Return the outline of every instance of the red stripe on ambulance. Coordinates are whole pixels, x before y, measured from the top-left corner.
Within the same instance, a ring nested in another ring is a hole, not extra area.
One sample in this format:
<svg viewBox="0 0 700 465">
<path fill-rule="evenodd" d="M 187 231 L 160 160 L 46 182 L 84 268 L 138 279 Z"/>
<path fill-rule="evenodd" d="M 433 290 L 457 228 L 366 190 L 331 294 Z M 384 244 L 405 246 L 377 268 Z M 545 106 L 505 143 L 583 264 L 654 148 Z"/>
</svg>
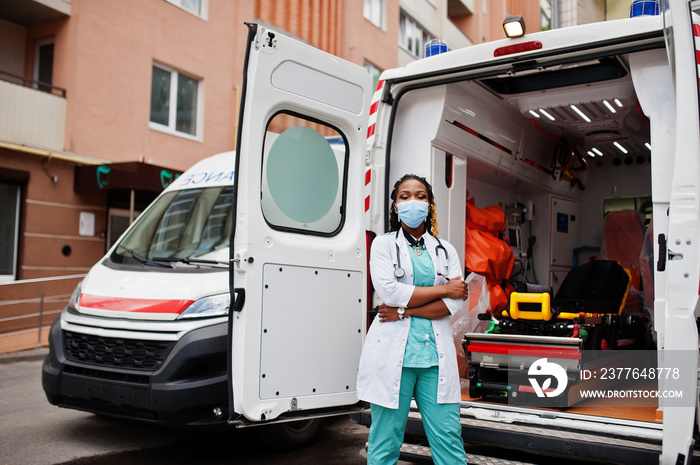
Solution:
<svg viewBox="0 0 700 465">
<path fill-rule="evenodd" d="M 142 313 L 168 313 L 179 314 L 192 304 L 194 300 L 145 299 L 141 299 L 114 297 L 100 296 L 88 294 L 81 294 L 80 302 L 80 306 L 94 309 L 116 311 Z"/>
<path fill-rule="evenodd" d="M 375 128 L 376 124 L 372 124 L 372 125 L 368 127 L 368 131 L 367 136 L 369 138 L 373 136 L 374 136 L 375 132 Z"/>
<path fill-rule="evenodd" d="M 374 142 L 378 109 L 381 96 L 381 91 L 384 85 L 384 80 L 379 80 L 374 94 L 372 98 L 369 115 L 367 134 L 367 151 L 371 150 Z M 368 188 L 371 180 L 371 170 L 368 170 L 365 175 L 365 187 Z M 370 205 L 370 195 L 367 193 L 365 200 L 365 212 L 369 211 Z"/>
</svg>

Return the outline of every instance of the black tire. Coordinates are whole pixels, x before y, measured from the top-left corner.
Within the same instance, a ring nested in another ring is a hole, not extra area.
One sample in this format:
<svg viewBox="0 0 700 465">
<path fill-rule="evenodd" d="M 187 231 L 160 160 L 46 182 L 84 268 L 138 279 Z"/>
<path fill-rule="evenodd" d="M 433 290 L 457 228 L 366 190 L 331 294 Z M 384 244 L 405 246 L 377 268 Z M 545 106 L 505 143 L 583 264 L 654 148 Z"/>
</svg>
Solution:
<svg viewBox="0 0 700 465">
<path fill-rule="evenodd" d="M 256 428 L 259 437 L 266 445 L 277 450 L 292 450 L 301 448 L 306 446 L 313 442 L 319 430 L 322 419 L 310 419 L 291 422 L 287 422 L 264 426 Z"/>
</svg>

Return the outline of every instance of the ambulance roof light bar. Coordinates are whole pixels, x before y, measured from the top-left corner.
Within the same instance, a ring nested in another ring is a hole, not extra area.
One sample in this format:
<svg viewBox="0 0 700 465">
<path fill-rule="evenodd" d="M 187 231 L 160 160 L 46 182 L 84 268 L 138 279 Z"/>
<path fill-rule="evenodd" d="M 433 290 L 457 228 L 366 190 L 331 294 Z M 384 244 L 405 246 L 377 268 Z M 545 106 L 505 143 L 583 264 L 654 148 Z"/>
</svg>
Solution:
<svg viewBox="0 0 700 465">
<path fill-rule="evenodd" d="M 503 26 L 505 33 L 508 38 L 520 37 L 524 35 L 526 30 L 524 20 L 522 15 L 513 15 L 508 17 L 503 21 Z"/>
</svg>

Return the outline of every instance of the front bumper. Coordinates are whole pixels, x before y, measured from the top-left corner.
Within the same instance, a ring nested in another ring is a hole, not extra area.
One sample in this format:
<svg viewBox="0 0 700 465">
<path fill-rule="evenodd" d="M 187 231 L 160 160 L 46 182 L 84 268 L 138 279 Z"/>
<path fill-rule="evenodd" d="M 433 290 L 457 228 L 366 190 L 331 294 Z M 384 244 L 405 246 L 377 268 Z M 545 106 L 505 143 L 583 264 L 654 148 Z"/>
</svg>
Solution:
<svg viewBox="0 0 700 465">
<path fill-rule="evenodd" d="M 50 351 L 42 366 L 42 385 L 49 402 L 55 405 L 110 416 L 144 421 L 177 427 L 225 427 L 227 423 L 228 400 L 227 373 L 227 323 L 223 322 L 192 330 L 173 344 L 154 370 L 143 364 L 130 367 L 114 363 L 114 357 L 93 357 L 93 353 L 103 353 L 105 343 L 117 354 L 123 353 L 124 345 L 132 343 L 131 339 L 99 338 L 84 341 L 87 357 L 80 357 L 66 345 L 66 332 L 61 329 L 60 318 L 56 318 L 52 326 L 49 339 Z M 72 342 L 77 334 L 73 333 Z M 148 344 L 152 341 L 141 341 Z"/>
</svg>

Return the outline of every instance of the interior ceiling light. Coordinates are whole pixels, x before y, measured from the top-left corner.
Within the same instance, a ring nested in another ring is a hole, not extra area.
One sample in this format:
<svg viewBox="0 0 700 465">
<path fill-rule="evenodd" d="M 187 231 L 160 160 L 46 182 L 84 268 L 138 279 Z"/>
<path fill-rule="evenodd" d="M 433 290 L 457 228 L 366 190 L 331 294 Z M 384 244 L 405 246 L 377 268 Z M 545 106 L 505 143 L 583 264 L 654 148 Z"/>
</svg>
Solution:
<svg viewBox="0 0 700 465">
<path fill-rule="evenodd" d="M 573 104 L 571 104 L 570 107 L 572 109 L 583 119 L 587 122 L 591 122 L 590 118 L 586 115 Z"/>
<path fill-rule="evenodd" d="M 555 118 L 550 114 L 546 111 L 540 107 L 539 112 L 542 114 L 552 121 L 555 121 Z"/>
<path fill-rule="evenodd" d="M 532 115 L 537 118 L 540 118 L 540 115 L 536 112 L 534 110 L 530 109 L 529 112 Z"/>
<path fill-rule="evenodd" d="M 523 36 L 526 30 L 524 20 L 521 15 L 512 15 L 514 16 L 509 16 L 504 20 L 503 25 L 504 30 L 507 37 L 511 38 Z"/>
<path fill-rule="evenodd" d="M 617 142 L 613 142 L 614 145 L 621 151 L 625 154 L 629 153 L 628 152 L 627 149 L 626 149 L 621 145 Z"/>
<path fill-rule="evenodd" d="M 614 101 L 617 106 L 621 108 L 623 107 L 623 105 L 619 99 L 615 98 Z"/>
<path fill-rule="evenodd" d="M 646 148 L 649 150 L 651 150 L 652 149 L 650 144 L 648 142 L 646 143 L 645 144 Z"/>
<path fill-rule="evenodd" d="M 614 107 L 606 100 L 604 98 L 603 102 L 604 104 L 608 109 L 611 113 L 616 113 L 616 111 Z"/>
<path fill-rule="evenodd" d="M 599 156 L 603 156 L 603 153 L 598 149 L 594 147 L 591 150 L 596 154 Z"/>
<path fill-rule="evenodd" d="M 588 151 L 587 154 L 591 157 L 593 158 L 597 155 L 591 151 Z"/>
</svg>

